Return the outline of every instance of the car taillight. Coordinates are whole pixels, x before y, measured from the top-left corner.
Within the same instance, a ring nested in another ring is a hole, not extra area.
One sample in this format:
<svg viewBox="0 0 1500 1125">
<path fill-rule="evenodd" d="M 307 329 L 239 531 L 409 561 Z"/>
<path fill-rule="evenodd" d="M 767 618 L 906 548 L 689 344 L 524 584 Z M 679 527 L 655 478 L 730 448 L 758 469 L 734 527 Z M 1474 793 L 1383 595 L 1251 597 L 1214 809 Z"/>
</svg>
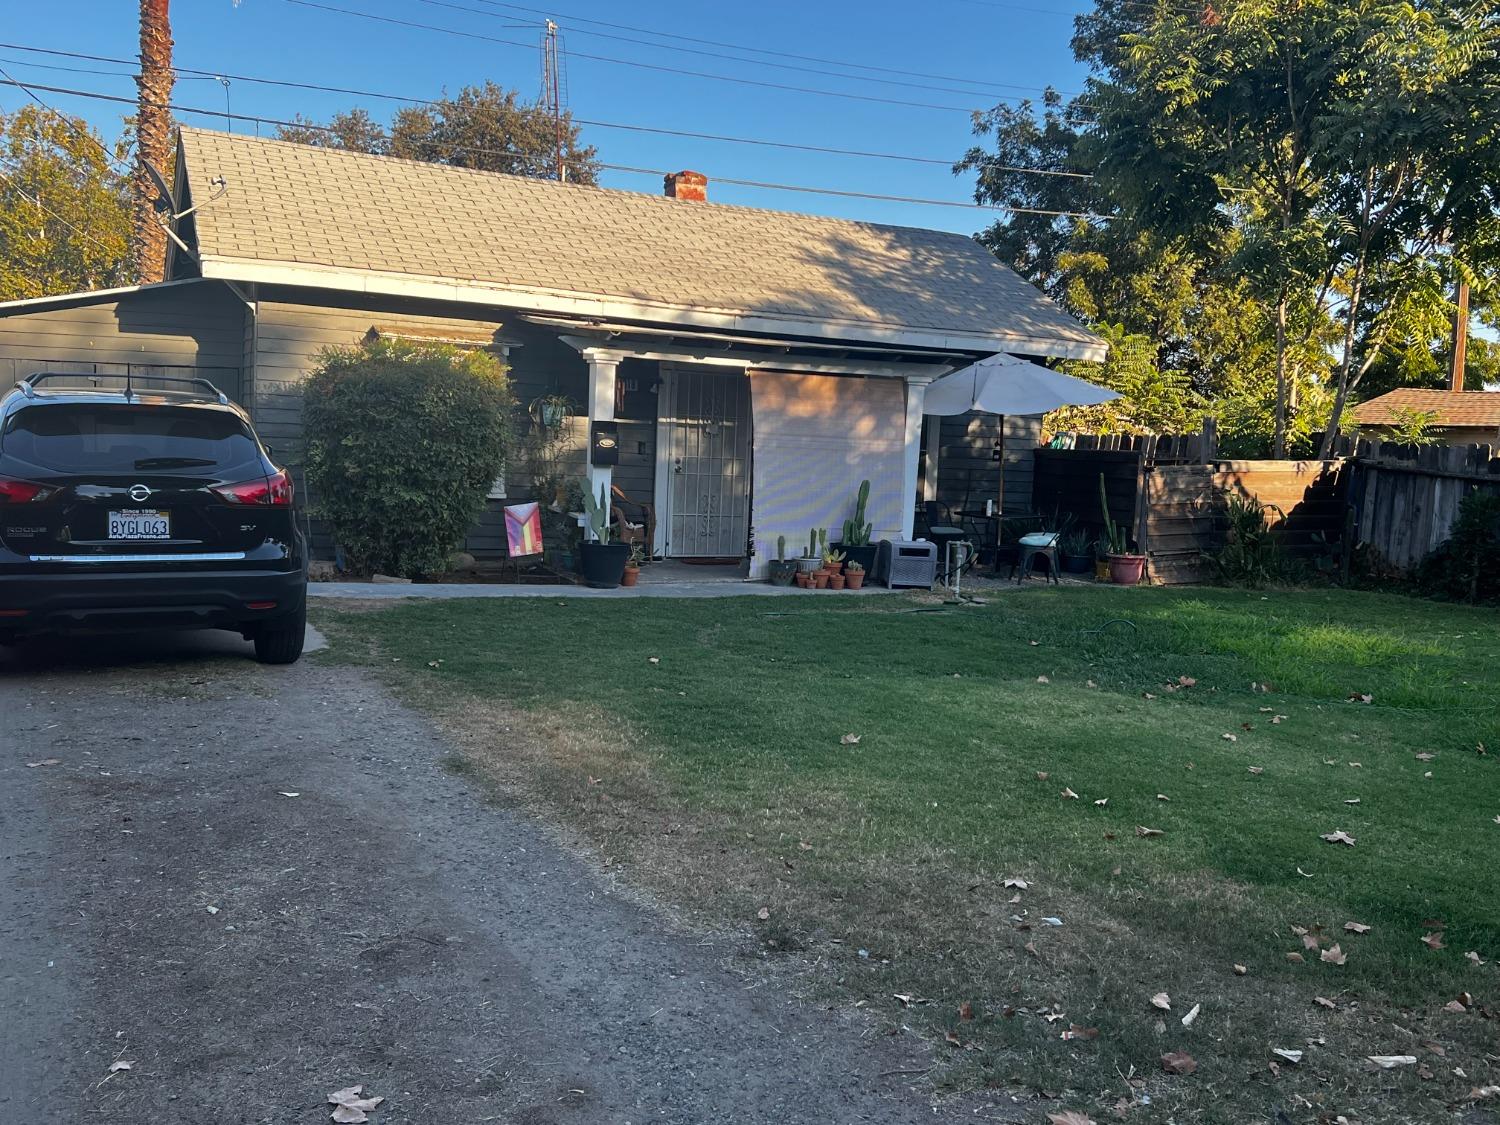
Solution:
<svg viewBox="0 0 1500 1125">
<path fill-rule="evenodd" d="M 53 488 L 26 481 L 0 479 L 0 504 L 18 504 L 43 500 L 54 492 Z"/>
<path fill-rule="evenodd" d="M 212 491 L 222 499 L 234 504 L 288 506 L 292 504 L 294 488 L 289 474 L 283 470 L 269 477 L 213 488 Z"/>
</svg>

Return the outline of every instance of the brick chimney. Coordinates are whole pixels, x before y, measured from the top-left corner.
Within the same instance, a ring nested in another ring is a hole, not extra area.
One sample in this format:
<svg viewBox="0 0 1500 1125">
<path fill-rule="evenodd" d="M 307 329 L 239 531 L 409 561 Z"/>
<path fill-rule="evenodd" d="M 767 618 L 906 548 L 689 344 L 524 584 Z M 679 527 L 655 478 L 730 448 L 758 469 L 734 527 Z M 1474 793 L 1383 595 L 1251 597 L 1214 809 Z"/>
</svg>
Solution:
<svg viewBox="0 0 1500 1125">
<path fill-rule="evenodd" d="M 664 176 L 664 193 L 667 197 L 681 200 L 703 202 L 707 200 L 707 177 L 699 172 L 686 170 L 675 173 L 670 173 Z"/>
</svg>

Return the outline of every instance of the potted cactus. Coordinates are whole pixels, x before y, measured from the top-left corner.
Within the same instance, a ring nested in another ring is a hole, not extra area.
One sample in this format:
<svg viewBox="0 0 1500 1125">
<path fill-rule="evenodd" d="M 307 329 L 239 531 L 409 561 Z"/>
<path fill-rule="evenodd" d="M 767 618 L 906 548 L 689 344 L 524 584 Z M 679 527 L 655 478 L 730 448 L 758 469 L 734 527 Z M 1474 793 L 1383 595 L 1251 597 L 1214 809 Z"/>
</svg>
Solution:
<svg viewBox="0 0 1500 1125">
<path fill-rule="evenodd" d="M 865 569 L 861 563 L 855 560 L 851 560 L 845 563 L 844 574 L 846 585 L 849 590 L 859 590 L 862 586 L 866 573 Z"/>
<path fill-rule="evenodd" d="M 843 552 L 832 547 L 828 547 L 823 553 L 823 569 L 832 576 L 841 576 L 845 560 L 845 556 Z"/>
<path fill-rule="evenodd" d="M 772 585 L 783 586 L 790 586 L 798 570 L 797 560 L 786 560 L 786 537 L 778 534 L 777 541 L 777 554 L 775 559 L 770 561 L 768 565 L 768 580 Z"/>
<path fill-rule="evenodd" d="M 584 584 L 596 588 L 615 588 L 620 585 L 631 553 L 630 544 L 611 542 L 610 510 L 606 488 L 602 486 L 596 500 L 586 481 L 583 491 L 586 523 L 590 538 L 579 544 Z"/>
<path fill-rule="evenodd" d="M 797 560 L 799 571 L 810 575 L 824 567 L 818 543 L 818 529 L 814 528 L 810 532 L 809 546 L 805 549 L 801 558 Z"/>
<path fill-rule="evenodd" d="M 849 561 L 857 561 L 866 572 L 874 565 L 877 548 L 871 541 L 873 526 L 867 520 L 867 509 L 870 492 L 870 482 L 866 479 L 861 482 L 855 498 L 853 517 L 844 521 L 841 540 L 833 545 L 841 550 Z"/>
<path fill-rule="evenodd" d="M 624 587 L 633 587 L 637 585 L 641 567 L 645 557 L 643 545 L 638 542 L 630 546 L 630 553 L 622 574 L 620 585 Z"/>
<path fill-rule="evenodd" d="M 1134 585 L 1141 581 L 1146 560 L 1144 555 L 1130 552 L 1127 530 L 1113 521 L 1109 511 L 1104 473 L 1099 474 L 1100 499 L 1104 524 L 1104 542 L 1110 580 L 1113 584 Z"/>
</svg>

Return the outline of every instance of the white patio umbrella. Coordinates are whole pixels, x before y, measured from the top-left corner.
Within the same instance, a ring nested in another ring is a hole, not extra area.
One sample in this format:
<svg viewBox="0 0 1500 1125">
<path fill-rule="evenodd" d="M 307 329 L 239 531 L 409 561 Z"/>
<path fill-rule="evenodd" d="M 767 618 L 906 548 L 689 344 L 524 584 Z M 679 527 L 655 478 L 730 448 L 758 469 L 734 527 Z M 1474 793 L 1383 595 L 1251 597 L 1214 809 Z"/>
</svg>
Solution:
<svg viewBox="0 0 1500 1125">
<path fill-rule="evenodd" d="M 1039 415 L 1069 405 L 1085 406 L 1101 404 L 1121 397 L 1117 392 L 1007 354 L 998 354 L 934 380 L 926 389 L 923 410 L 928 415 L 950 416 L 976 411 L 1001 415 L 1000 438 L 1000 483 L 997 514 L 1003 514 L 1004 480 L 1004 415 Z"/>
</svg>

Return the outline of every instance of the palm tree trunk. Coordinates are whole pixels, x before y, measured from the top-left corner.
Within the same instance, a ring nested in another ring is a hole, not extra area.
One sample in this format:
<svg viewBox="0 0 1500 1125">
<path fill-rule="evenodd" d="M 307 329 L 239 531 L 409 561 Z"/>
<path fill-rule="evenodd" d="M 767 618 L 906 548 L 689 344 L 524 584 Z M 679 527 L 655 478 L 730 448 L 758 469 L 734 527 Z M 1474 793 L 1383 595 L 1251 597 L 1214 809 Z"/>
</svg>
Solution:
<svg viewBox="0 0 1500 1125">
<path fill-rule="evenodd" d="M 136 280 L 143 284 L 164 280 L 167 237 L 156 213 L 157 188 L 144 167 L 148 162 L 165 176 L 171 159 L 170 139 L 171 119 L 168 107 L 173 89 L 172 42 L 169 18 L 169 0 L 140 0 L 140 73 L 137 79 L 139 103 L 137 121 L 137 162 L 132 178 L 133 223 L 132 258 Z"/>
</svg>

